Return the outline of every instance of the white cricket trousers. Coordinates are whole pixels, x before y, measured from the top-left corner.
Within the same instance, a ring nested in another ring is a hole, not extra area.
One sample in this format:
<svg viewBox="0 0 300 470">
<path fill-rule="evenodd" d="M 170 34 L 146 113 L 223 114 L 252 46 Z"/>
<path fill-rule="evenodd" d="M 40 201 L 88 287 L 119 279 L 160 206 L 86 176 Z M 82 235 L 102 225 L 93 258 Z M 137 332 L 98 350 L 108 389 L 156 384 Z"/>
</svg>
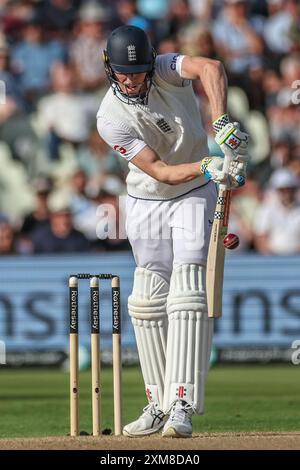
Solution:
<svg viewBox="0 0 300 470">
<path fill-rule="evenodd" d="M 212 181 L 205 185 L 175 199 L 165 201 L 143 200 L 127 196 L 126 205 L 126 230 L 129 241 L 132 247 L 133 253 L 137 267 L 141 267 L 158 273 L 169 283 L 173 267 L 183 264 L 197 264 L 206 265 L 207 254 L 217 195 L 216 186 Z"/>
</svg>

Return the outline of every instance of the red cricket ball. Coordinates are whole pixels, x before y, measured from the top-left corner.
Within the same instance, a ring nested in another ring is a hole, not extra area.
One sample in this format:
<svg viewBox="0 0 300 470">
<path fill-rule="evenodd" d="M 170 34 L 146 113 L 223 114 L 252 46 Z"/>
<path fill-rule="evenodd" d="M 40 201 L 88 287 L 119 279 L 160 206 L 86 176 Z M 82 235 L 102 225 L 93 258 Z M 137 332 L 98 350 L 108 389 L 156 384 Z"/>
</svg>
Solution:
<svg viewBox="0 0 300 470">
<path fill-rule="evenodd" d="M 227 234 L 223 241 L 225 248 L 233 250 L 239 246 L 239 237 L 235 234 L 230 233 L 228 234 Z"/>
</svg>

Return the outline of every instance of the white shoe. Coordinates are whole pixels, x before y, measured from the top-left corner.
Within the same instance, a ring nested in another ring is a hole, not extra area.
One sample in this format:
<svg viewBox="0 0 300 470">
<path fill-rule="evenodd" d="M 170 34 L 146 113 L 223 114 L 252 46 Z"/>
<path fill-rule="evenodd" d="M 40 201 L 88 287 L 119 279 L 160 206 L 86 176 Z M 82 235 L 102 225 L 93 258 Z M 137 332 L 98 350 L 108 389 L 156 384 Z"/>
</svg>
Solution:
<svg viewBox="0 0 300 470">
<path fill-rule="evenodd" d="M 171 410 L 170 416 L 163 429 L 162 436 L 166 437 L 187 438 L 192 436 L 192 425 L 191 418 L 194 412 L 191 406 L 187 402 L 181 400 L 177 400 L 174 404 Z"/>
<path fill-rule="evenodd" d="M 126 425 L 123 429 L 123 435 L 130 437 L 136 437 L 148 435 L 158 432 L 163 426 L 166 421 L 167 417 L 159 407 L 157 403 L 151 403 L 143 409 L 143 414 L 135 421 Z"/>
</svg>

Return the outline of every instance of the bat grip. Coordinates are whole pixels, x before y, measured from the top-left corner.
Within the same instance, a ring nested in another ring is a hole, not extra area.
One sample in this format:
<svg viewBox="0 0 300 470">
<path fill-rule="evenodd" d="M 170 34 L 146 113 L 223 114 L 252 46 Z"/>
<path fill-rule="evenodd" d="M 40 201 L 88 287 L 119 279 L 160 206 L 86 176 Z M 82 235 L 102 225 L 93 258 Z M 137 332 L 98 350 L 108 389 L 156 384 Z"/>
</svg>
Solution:
<svg viewBox="0 0 300 470">
<path fill-rule="evenodd" d="M 219 184 L 220 189 L 226 190 L 227 188 L 228 190 L 228 177 L 230 164 L 231 162 L 234 158 L 235 157 L 233 153 L 234 152 L 227 151 L 225 152 L 223 165 L 222 172 L 223 172 L 226 179 L 226 182 L 222 183 Z"/>
</svg>

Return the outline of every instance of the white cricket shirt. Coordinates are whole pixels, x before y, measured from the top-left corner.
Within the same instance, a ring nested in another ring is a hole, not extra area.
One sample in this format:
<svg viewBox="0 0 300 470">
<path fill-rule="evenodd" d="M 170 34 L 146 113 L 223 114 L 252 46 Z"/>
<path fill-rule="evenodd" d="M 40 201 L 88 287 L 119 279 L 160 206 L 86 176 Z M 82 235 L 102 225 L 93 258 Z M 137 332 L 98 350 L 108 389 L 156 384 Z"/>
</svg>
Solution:
<svg viewBox="0 0 300 470">
<path fill-rule="evenodd" d="M 126 179 L 128 194 L 137 198 L 159 200 L 173 199 L 205 184 L 207 180 L 202 176 L 189 182 L 171 186 L 157 181 L 136 167 L 130 160 L 135 156 L 147 145 L 157 153 L 162 161 L 172 165 L 184 163 L 196 162 L 208 155 L 207 138 L 202 123 L 201 117 L 193 90 L 191 81 L 182 79 L 180 75 L 183 56 L 176 54 L 165 54 L 157 57 L 155 64 L 155 71 L 147 105 L 137 104 L 133 105 L 122 102 L 113 92 L 111 87 L 103 99 L 97 115 L 97 125 L 99 134 L 113 149 L 121 154 L 129 163 L 129 173 Z"/>
</svg>

